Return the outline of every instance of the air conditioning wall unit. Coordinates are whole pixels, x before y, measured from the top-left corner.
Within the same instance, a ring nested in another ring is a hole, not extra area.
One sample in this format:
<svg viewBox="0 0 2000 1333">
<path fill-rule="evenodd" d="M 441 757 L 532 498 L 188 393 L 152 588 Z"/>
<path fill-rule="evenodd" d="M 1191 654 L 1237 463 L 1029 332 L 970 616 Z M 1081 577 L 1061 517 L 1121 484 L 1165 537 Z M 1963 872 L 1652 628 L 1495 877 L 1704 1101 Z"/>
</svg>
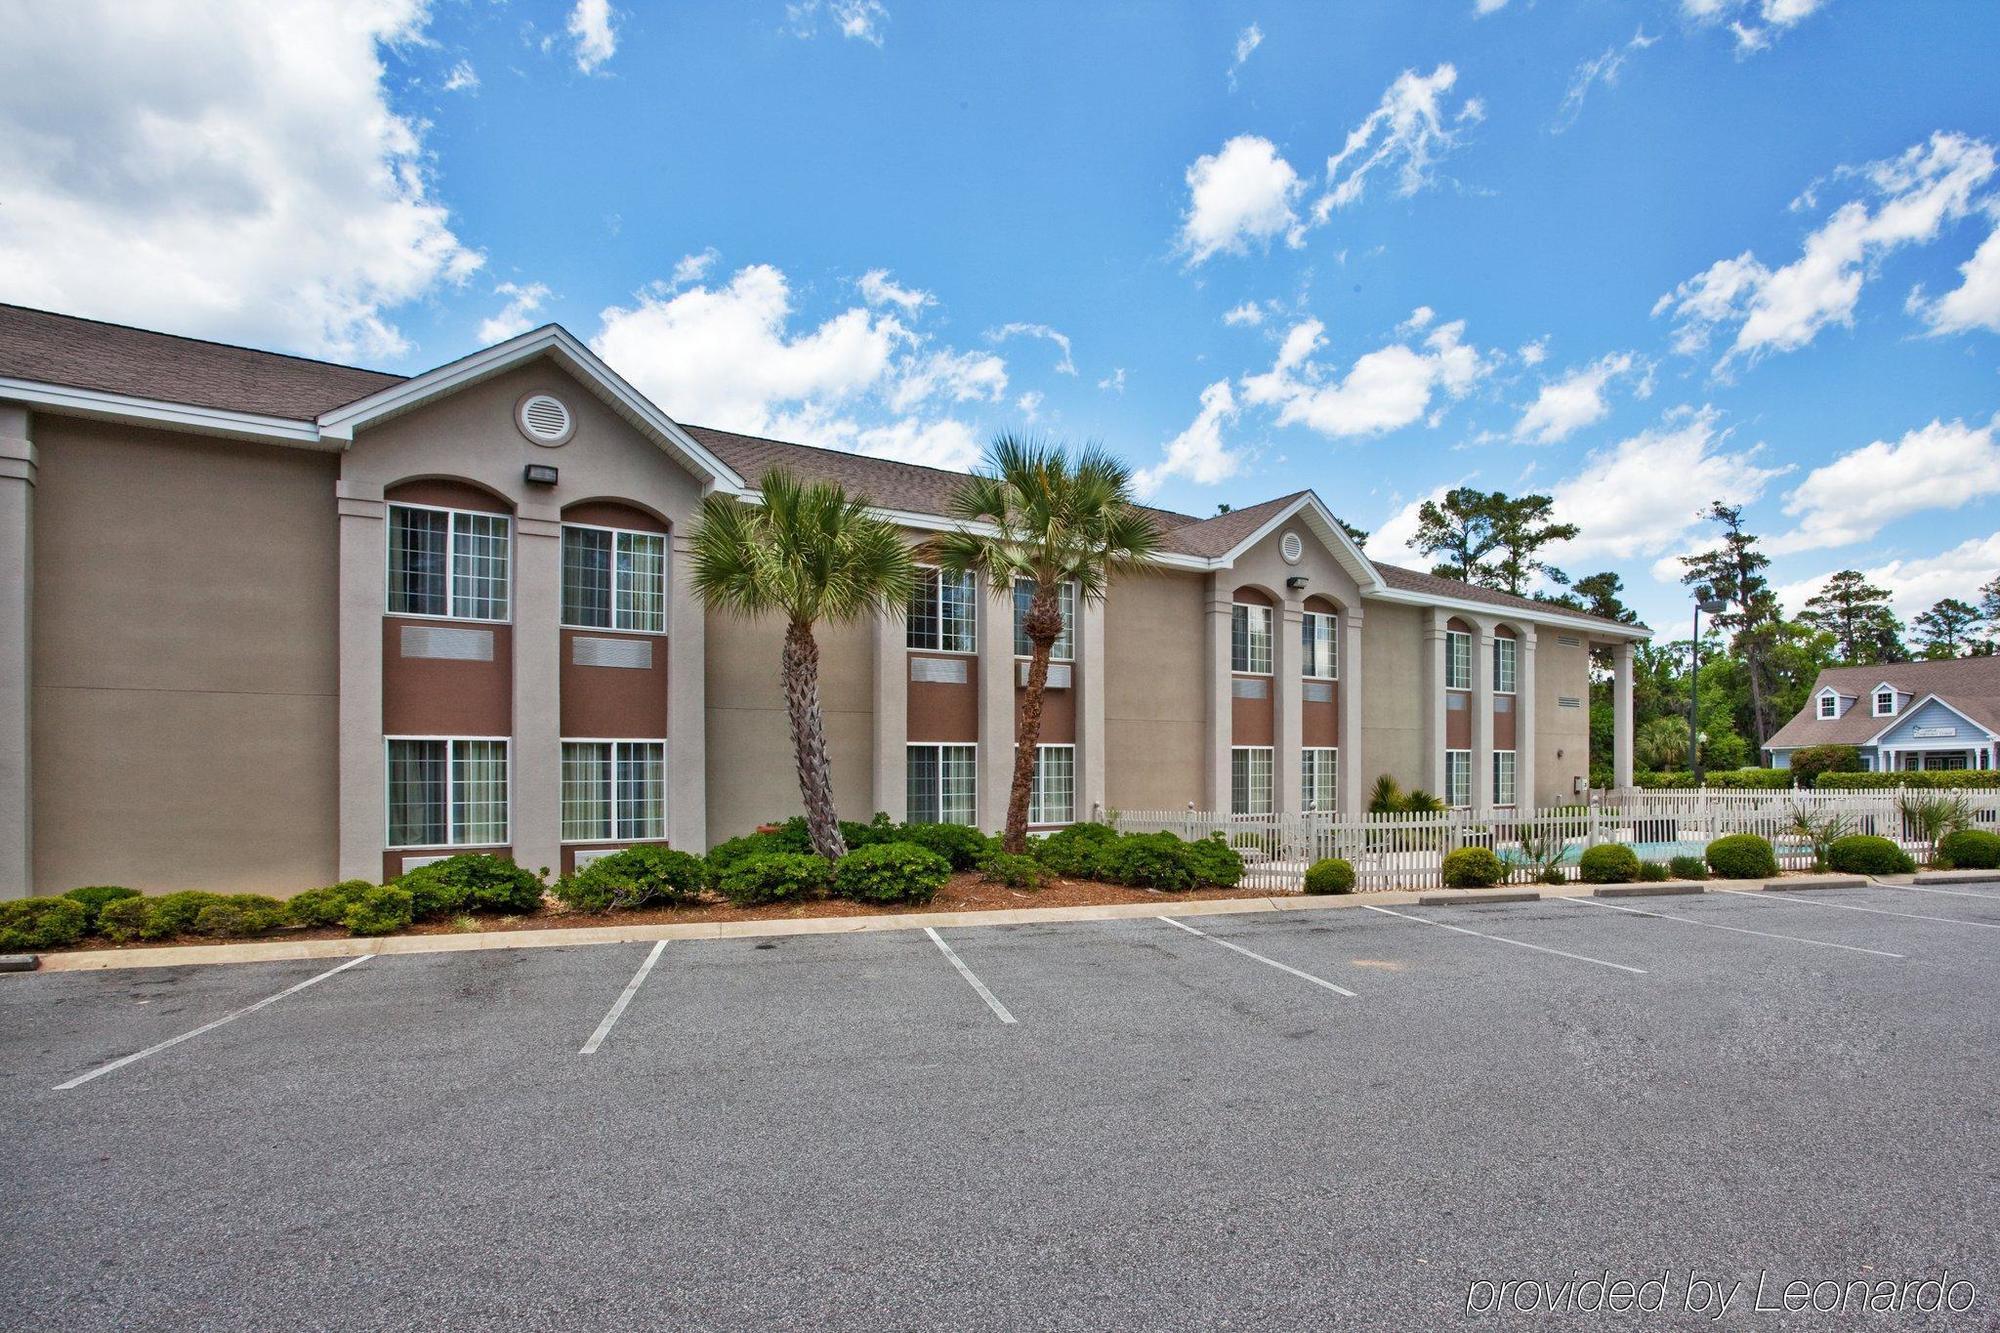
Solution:
<svg viewBox="0 0 2000 1333">
<path fill-rule="evenodd" d="M 1067 663 L 1050 663 L 1046 681 L 1046 689 L 1065 690 L 1072 688 L 1072 665 Z M 1024 688 L 1028 683 L 1031 663 L 1027 661 L 1017 661 L 1017 684 Z"/>
</svg>

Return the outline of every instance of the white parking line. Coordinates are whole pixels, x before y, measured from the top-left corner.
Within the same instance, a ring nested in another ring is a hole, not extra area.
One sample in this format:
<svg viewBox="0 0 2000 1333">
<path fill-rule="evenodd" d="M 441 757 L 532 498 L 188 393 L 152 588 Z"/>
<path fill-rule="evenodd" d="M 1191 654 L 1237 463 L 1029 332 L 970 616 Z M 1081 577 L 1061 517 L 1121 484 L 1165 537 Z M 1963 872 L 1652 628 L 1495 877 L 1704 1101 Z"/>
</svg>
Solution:
<svg viewBox="0 0 2000 1333">
<path fill-rule="evenodd" d="M 1829 902 L 1818 896 L 1803 899 L 1781 894 L 1767 894 L 1761 891 L 1743 891 L 1717 888 L 1710 891 L 1806 908 L 1816 907 L 1849 910 L 1909 919 L 1979 928 L 2000 929 L 2000 923 L 1970 921 L 1893 911 L 1850 904 Z"/>
<path fill-rule="evenodd" d="M 1924 886 L 1892 884 L 1873 879 L 1869 881 L 1877 887 L 1915 892 L 1967 897 L 1989 901 L 2000 902 L 2000 894 L 1986 893 L 1968 890 L 1958 890 Z"/>
<path fill-rule="evenodd" d="M 960 958 L 933 928 L 926 927 L 925 932 L 944 954 L 954 967 L 984 1001 L 1003 1024 L 1015 1024 L 1016 1020 L 1006 1008 Z"/>
<path fill-rule="evenodd" d="M 1632 974 L 1647 975 L 1644 969 L 1551 948 L 1512 938 L 1490 934 L 1370 904 L 1360 904 L 1368 910 L 1452 931 L 1570 959 L 1609 967 Z"/>
<path fill-rule="evenodd" d="M 200 1027 L 168 1039 L 145 1049 L 112 1061 L 77 1077 L 55 1086 L 52 1090 L 69 1090 L 151 1055 L 158 1053 L 182 1042 L 204 1034 L 307 988 L 319 982 L 368 960 L 372 955 L 362 955 L 298 983 L 280 992 L 236 1010 Z"/>
<path fill-rule="evenodd" d="M 1162 915 L 1158 919 L 1189 933 L 1200 937 L 1281 971 L 1350 998 L 1357 998 L 1356 993 L 1336 984 L 1264 956 L 1225 940 L 1215 937 L 1170 917 Z"/>
<path fill-rule="evenodd" d="M 1864 953 L 1894 959 L 1904 959 L 1904 955 L 1892 952 L 1778 933 L 1762 931 L 1701 920 L 1696 918 L 1674 915 L 1649 909 L 1638 909 L 1586 898 L 1562 898 L 1557 900 L 1608 909 L 1742 934 L 1801 943 L 1840 950 Z"/>
<path fill-rule="evenodd" d="M 656 943 L 597 1028 L 578 1053 L 583 1056 L 594 1053 L 605 1039 L 653 968 L 668 941 L 663 939 Z"/>
</svg>

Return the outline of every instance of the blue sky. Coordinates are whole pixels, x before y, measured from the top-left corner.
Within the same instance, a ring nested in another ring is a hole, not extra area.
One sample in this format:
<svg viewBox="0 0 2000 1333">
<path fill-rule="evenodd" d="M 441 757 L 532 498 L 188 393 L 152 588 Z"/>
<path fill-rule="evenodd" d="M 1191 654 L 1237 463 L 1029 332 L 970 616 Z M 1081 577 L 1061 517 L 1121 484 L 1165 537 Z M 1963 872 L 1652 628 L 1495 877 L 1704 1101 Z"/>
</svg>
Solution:
<svg viewBox="0 0 2000 1333">
<path fill-rule="evenodd" d="M 560 320 L 680 419 L 960 466 L 1003 427 L 1100 440 L 1130 459 L 1156 502 L 1202 514 L 1310 485 L 1394 560 L 1420 498 L 1450 484 L 1549 491 L 1584 534 L 1560 559 L 1574 575 L 1614 567 L 1654 624 L 1678 625 L 1685 605 L 1671 562 L 1705 537 L 1693 514 L 1713 497 L 1744 502 L 1795 605 L 1827 570 L 1859 567 L 1893 588 L 1906 614 L 2000 572 L 2000 169 L 2000 22 L 1985 6 L 1841 0 L 1485 0 L 1330 5 L 939 5 L 900 0 L 658 5 L 391 0 L 283 7 L 208 0 L 206 19 L 106 1 L 8 21 L 27 38 L 0 55 L 0 298 L 404 370 L 425 368 L 530 324 Z"/>
</svg>

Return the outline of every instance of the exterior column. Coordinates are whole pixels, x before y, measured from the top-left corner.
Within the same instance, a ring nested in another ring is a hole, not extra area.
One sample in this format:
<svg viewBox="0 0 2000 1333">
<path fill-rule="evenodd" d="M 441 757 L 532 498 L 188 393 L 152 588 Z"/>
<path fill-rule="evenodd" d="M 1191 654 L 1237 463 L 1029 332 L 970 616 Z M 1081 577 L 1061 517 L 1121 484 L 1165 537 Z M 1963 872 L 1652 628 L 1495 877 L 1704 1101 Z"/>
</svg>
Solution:
<svg viewBox="0 0 2000 1333">
<path fill-rule="evenodd" d="M 990 834 L 1004 831 L 1013 775 L 1016 715 L 1013 597 L 1012 588 L 995 589 L 981 576 L 978 600 L 981 608 L 977 628 L 978 662 L 978 721 L 979 725 L 977 799 L 979 826 Z"/>
<path fill-rule="evenodd" d="M 1444 755 L 1446 732 L 1446 638 L 1449 615 L 1441 609 L 1431 608 L 1428 613 L 1424 682 L 1426 701 L 1425 755 L 1422 767 L 1424 788 L 1441 798 L 1445 791 Z"/>
<path fill-rule="evenodd" d="M 1472 689 L 1470 705 L 1473 710 L 1471 773 L 1470 791 L 1472 808 L 1478 812 L 1491 812 L 1494 803 L 1493 760 L 1495 730 L 1494 723 L 1494 622 L 1482 620 L 1475 622 L 1473 653 Z"/>
<path fill-rule="evenodd" d="M 1303 600 L 1287 596 L 1276 610 L 1274 630 L 1276 637 L 1273 656 L 1275 694 L 1274 703 L 1274 810 L 1280 813 L 1300 813 L 1304 806 L 1302 763 L 1303 644 L 1302 640 Z"/>
<path fill-rule="evenodd" d="M 1101 821 L 1105 815 L 1108 766 L 1106 713 L 1107 673 L 1105 650 L 1105 604 L 1086 600 L 1079 610 L 1077 660 L 1073 669 L 1077 674 L 1077 767 L 1074 817 L 1078 820 Z"/>
<path fill-rule="evenodd" d="M 1359 605 L 1341 613 L 1338 670 L 1339 747 L 1336 760 L 1339 811 L 1350 819 L 1362 813 L 1367 785 L 1365 776 L 1367 760 L 1363 734 L 1365 711 L 1363 688 L 1363 613 Z"/>
<path fill-rule="evenodd" d="M 522 505 L 516 512 L 512 608 L 513 674 L 512 723 L 509 756 L 509 837 L 515 864 L 528 869 L 561 873 L 560 634 L 561 534 L 559 510 L 552 504 Z M 676 756 L 669 753 L 669 770 L 677 769 Z"/>
<path fill-rule="evenodd" d="M 1231 807 L 1231 750 L 1233 735 L 1233 677 L 1231 668 L 1232 586 L 1225 583 L 1226 571 L 1211 575 L 1205 619 L 1209 705 L 1208 719 L 1206 791 L 1199 797 L 1210 811 L 1227 816 Z"/>
<path fill-rule="evenodd" d="M 33 890 L 33 822 L 31 768 L 31 652 L 33 564 L 33 506 L 37 467 L 30 416 L 25 408 L 0 405 L 0 899 L 30 896 Z"/>
<path fill-rule="evenodd" d="M 1540 803 L 1535 787 L 1537 743 L 1535 727 L 1536 711 L 1536 632 L 1533 626 L 1523 625 L 1517 628 L 1517 674 L 1515 699 L 1516 761 L 1516 803 L 1518 812 L 1526 813 L 1538 808 Z"/>
<path fill-rule="evenodd" d="M 667 817 L 667 835 L 672 846 L 699 855 L 707 851 L 706 674 L 705 628 L 706 607 L 693 586 L 693 562 L 686 534 L 677 524 L 670 538 L 669 670 L 668 763 L 669 807 Z"/>
<path fill-rule="evenodd" d="M 906 619 L 886 609 L 876 614 L 874 625 L 873 759 L 873 807 L 899 824 L 907 819 L 908 660 Z M 990 617 L 990 606 L 975 612 L 982 621 Z"/>
<path fill-rule="evenodd" d="M 1634 760 L 1633 735 L 1633 685 L 1634 651 L 1631 641 L 1621 641 L 1613 649 L 1613 786 L 1621 791 L 1633 787 Z"/>
<path fill-rule="evenodd" d="M 383 874 L 386 839 L 386 753 L 383 735 L 383 621 L 386 609 L 386 506 L 381 488 L 342 481 L 336 485 L 339 532 L 338 646 L 339 658 L 339 877 L 379 882 Z"/>
</svg>

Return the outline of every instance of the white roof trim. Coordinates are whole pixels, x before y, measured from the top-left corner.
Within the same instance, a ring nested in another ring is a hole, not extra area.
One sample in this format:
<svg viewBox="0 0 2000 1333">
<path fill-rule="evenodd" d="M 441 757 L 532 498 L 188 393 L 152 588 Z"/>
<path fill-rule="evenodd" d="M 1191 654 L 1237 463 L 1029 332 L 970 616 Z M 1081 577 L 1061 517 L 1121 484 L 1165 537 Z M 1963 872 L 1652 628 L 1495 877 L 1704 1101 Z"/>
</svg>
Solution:
<svg viewBox="0 0 2000 1333">
<path fill-rule="evenodd" d="M 1315 494 L 1308 492 L 1284 507 L 1222 555 L 1209 562 L 1209 567 L 1218 569 L 1232 567 L 1238 558 L 1267 537 L 1288 519 L 1303 512 L 1322 543 L 1350 573 L 1365 594 L 1379 594 L 1388 590 L 1379 572 Z"/>
<path fill-rule="evenodd" d="M 1605 639 L 1640 641 L 1649 640 L 1653 633 L 1649 628 L 1572 615 L 1557 608 L 1546 610 L 1485 602 L 1474 599 L 1438 596 L 1410 590 L 1389 588 L 1381 592 L 1368 594 L 1376 599 L 1406 605 L 1431 607 L 1464 612 L 1471 616 L 1575 630 L 1585 635 Z"/>
<path fill-rule="evenodd" d="M 310 421 L 231 411 L 12 378 L 0 377 L 0 400 L 14 401 L 57 413 L 157 427 L 165 427 L 230 438 L 251 439 L 314 449 L 339 447 L 322 442 L 320 431 Z"/>
<path fill-rule="evenodd" d="M 1937 694 L 1931 692 L 1909 707 L 1900 710 L 1889 723 L 1863 743 L 1872 746 L 1879 745 L 1883 737 L 1908 720 L 1911 716 L 1934 701 L 1991 741 L 1999 738 L 1983 724 L 1971 718 L 1950 702 Z M 1955 748 L 1950 745 L 1932 748 Z M 1917 748 L 1913 746 L 1900 748 Z"/>
<path fill-rule="evenodd" d="M 355 431 L 410 410 L 431 399 L 504 372 L 543 355 L 549 355 L 599 393 L 621 415 L 646 432 L 708 483 L 708 488 L 742 496 L 750 489 L 741 477 L 686 432 L 565 329 L 551 324 L 486 348 L 321 415 L 317 421 L 322 435 L 330 440 L 352 441 Z"/>
</svg>

